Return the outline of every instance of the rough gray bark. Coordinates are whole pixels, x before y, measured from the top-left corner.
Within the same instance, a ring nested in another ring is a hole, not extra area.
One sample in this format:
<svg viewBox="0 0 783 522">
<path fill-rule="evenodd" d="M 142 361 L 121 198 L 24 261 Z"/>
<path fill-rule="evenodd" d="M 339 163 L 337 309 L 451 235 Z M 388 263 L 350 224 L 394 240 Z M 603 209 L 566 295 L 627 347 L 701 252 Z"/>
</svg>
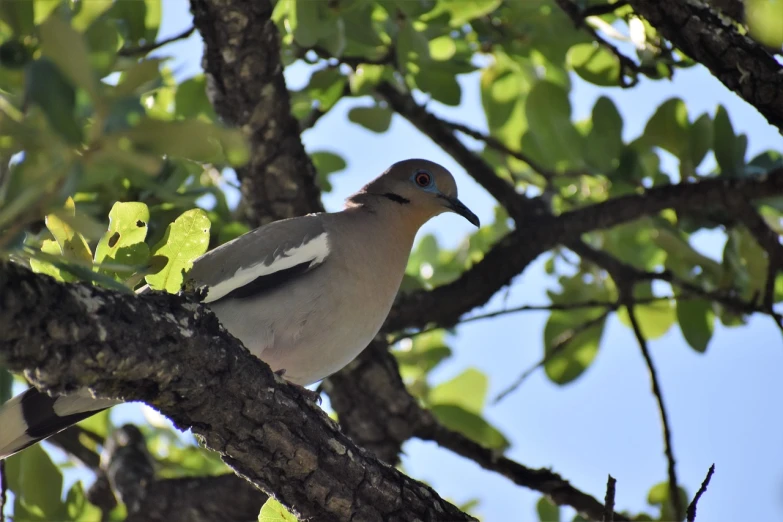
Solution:
<svg viewBox="0 0 783 522">
<path fill-rule="evenodd" d="M 290 100 L 283 75 L 278 30 L 270 19 L 273 7 L 269 0 L 191 0 L 194 23 L 205 41 L 203 67 L 208 80 L 208 93 L 218 115 L 228 124 L 243 129 L 250 138 L 251 156 L 249 164 L 236 170 L 242 184 L 244 219 L 253 226 L 276 220 L 323 210 L 319 191 L 315 183 L 315 170 L 302 145 L 298 123 L 290 112 Z"/>
<path fill-rule="evenodd" d="M 711 73 L 725 85 L 757 109 L 770 123 L 783 131 L 783 68 L 767 50 L 752 39 L 739 33 L 736 28 L 723 21 L 708 5 L 697 0 L 628 0 L 630 4 L 638 14 L 644 17 L 667 39 L 685 53 L 709 69 Z"/>
<path fill-rule="evenodd" d="M 46 276 L 36 275 L 21 266 L 6 262 L 0 265 L 0 353 L 8 369 L 24 373 L 37 387 L 60 394 L 87 385 L 99 396 L 145 401 L 173 420 L 180 429 L 190 428 L 210 448 L 219 452 L 228 465 L 258 487 L 274 492 L 279 500 L 302 516 L 321 521 L 354 520 L 392 521 L 413 520 L 472 520 L 430 488 L 385 465 L 354 444 L 322 411 L 275 375 L 223 329 L 210 311 L 174 295 L 127 296 L 86 284 L 60 284 Z"/>
</svg>

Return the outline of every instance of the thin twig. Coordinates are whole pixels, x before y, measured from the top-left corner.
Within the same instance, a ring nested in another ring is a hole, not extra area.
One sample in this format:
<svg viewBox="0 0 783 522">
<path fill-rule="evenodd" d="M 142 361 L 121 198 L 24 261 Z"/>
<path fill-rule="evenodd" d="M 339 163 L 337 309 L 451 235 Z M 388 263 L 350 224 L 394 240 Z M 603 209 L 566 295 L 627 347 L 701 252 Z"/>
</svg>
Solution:
<svg viewBox="0 0 783 522">
<path fill-rule="evenodd" d="M 603 522 L 613 522 L 614 520 L 615 490 L 616 484 L 616 479 L 609 475 L 608 476 L 604 507 Z"/>
<path fill-rule="evenodd" d="M 497 151 L 515 158 L 527 164 L 534 171 L 546 179 L 551 180 L 557 177 L 577 177 L 590 174 L 589 173 L 580 171 L 556 171 L 546 168 L 528 155 L 520 151 L 514 150 L 507 146 L 498 139 L 492 136 L 471 128 L 461 123 L 444 120 L 441 121 L 446 125 L 472 138 L 483 142 L 489 147 Z"/>
<path fill-rule="evenodd" d="M 627 305 L 627 309 L 630 322 L 644 358 L 650 375 L 652 390 L 657 402 L 663 428 L 665 451 L 668 464 L 669 493 L 677 521 L 683 519 L 683 508 L 680 497 L 676 473 L 675 460 L 672 443 L 671 430 L 660 384 L 647 342 L 641 330 L 633 305 Z M 623 294 L 630 295 L 630 288 L 623 289 Z"/>
<path fill-rule="evenodd" d="M 515 381 L 495 397 L 492 404 L 497 404 L 520 387 L 533 373 L 562 352 L 570 343 L 575 337 L 604 321 L 612 311 L 617 308 L 617 304 L 612 302 L 612 306 L 607 308 L 601 315 L 564 332 L 556 338 L 552 349 L 540 360 L 533 366 L 524 371 Z"/>
<path fill-rule="evenodd" d="M 695 522 L 698 501 L 699 501 L 701 497 L 706 491 L 715 470 L 715 466 L 716 465 L 712 464 L 709 469 L 706 476 L 699 489 L 692 500 L 687 509 L 687 522 Z"/>
<path fill-rule="evenodd" d="M 189 28 L 179 34 L 163 40 L 140 46 L 123 48 L 118 51 L 118 55 L 126 57 L 145 55 L 159 48 L 176 41 L 188 38 L 195 30 L 195 25 Z"/>
</svg>

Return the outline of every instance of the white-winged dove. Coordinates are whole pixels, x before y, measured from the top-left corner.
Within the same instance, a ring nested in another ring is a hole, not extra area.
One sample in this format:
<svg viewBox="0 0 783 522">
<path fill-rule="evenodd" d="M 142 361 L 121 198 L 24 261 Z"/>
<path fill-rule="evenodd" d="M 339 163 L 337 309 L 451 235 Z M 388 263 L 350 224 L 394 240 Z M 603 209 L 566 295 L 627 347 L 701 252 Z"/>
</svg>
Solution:
<svg viewBox="0 0 783 522">
<path fill-rule="evenodd" d="M 398 291 L 416 233 L 423 224 L 436 215 L 451 210 L 479 227 L 479 218 L 457 199 L 457 185 L 448 170 L 434 162 L 418 159 L 400 161 L 346 200 L 346 207 L 340 212 L 314 214 L 273 222 L 249 232 L 199 257 L 186 277 L 187 287 L 202 289 L 203 300 L 232 335 L 238 338 L 251 352 L 292 383 L 302 386 L 314 383 L 340 370 L 358 355 L 380 330 Z M 54 398 L 30 388 L 0 407 L 0 460 L 121 401 L 91 398 L 88 390 Z"/>
</svg>

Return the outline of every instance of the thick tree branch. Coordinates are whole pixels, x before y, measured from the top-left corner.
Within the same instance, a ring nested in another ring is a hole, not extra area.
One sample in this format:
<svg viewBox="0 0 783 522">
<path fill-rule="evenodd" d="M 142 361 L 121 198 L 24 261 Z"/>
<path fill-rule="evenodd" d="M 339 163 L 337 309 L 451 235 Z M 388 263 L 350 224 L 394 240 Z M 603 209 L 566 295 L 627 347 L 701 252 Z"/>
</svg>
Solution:
<svg viewBox="0 0 783 522">
<path fill-rule="evenodd" d="M 667 39 L 692 58 L 702 64 L 725 85 L 757 109 L 770 123 L 783 131 L 783 68 L 763 46 L 743 35 L 732 25 L 723 21 L 708 5 L 698 0 L 629 0 L 628 2 L 638 14 L 645 18 Z"/>
<path fill-rule="evenodd" d="M 172 295 L 156 294 L 142 297 L 123 295 L 85 284 L 63 284 L 6 262 L 0 268 L 0 351 L 9 370 L 23 371 L 32 382 L 43 389 L 59 394 L 87 385 L 99 396 L 145 401 L 172 419 L 179 428 L 190 428 L 210 448 L 219 452 L 230 467 L 259 487 L 274 492 L 283 503 L 303 516 L 319 520 L 470 520 L 469 516 L 443 500 L 430 488 L 375 460 L 364 450 L 355 446 L 323 412 L 278 378 L 219 326 L 217 319 L 205 308 Z"/>
<path fill-rule="evenodd" d="M 205 42 L 203 66 L 208 79 L 208 93 L 218 115 L 229 124 L 243 129 L 250 138 L 251 156 L 249 164 L 236 170 L 242 184 L 244 219 L 252 225 L 323 210 L 319 191 L 315 183 L 315 169 L 305 151 L 300 138 L 298 121 L 290 114 L 290 99 L 283 75 L 278 30 L 270 19 L 273 7 L 269 0 L 246 1 L 242 0 L 190 0 L 195 23 Z"/>
</svg>

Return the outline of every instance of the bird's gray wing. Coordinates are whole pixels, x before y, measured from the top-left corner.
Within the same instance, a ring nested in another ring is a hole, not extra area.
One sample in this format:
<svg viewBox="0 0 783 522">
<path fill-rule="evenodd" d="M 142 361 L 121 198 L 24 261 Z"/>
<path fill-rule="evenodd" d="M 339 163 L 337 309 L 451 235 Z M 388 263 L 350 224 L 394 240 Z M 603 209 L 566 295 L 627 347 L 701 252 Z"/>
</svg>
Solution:
<svg viewBox="0 0 783 522">
<path fill-rule="evenodd" d="M 253 230 L 206 253 L 195 261 L 192 269 L 186 276 L 186 288 L 206 290 L 205 303 L 213 303 L 219 300 L 250 297 L 287 283 L 322 264 L 328 257 L 330 249 L 329 238 L 320 215 L 310 215 L 273 222 Z"/>
</svg>

